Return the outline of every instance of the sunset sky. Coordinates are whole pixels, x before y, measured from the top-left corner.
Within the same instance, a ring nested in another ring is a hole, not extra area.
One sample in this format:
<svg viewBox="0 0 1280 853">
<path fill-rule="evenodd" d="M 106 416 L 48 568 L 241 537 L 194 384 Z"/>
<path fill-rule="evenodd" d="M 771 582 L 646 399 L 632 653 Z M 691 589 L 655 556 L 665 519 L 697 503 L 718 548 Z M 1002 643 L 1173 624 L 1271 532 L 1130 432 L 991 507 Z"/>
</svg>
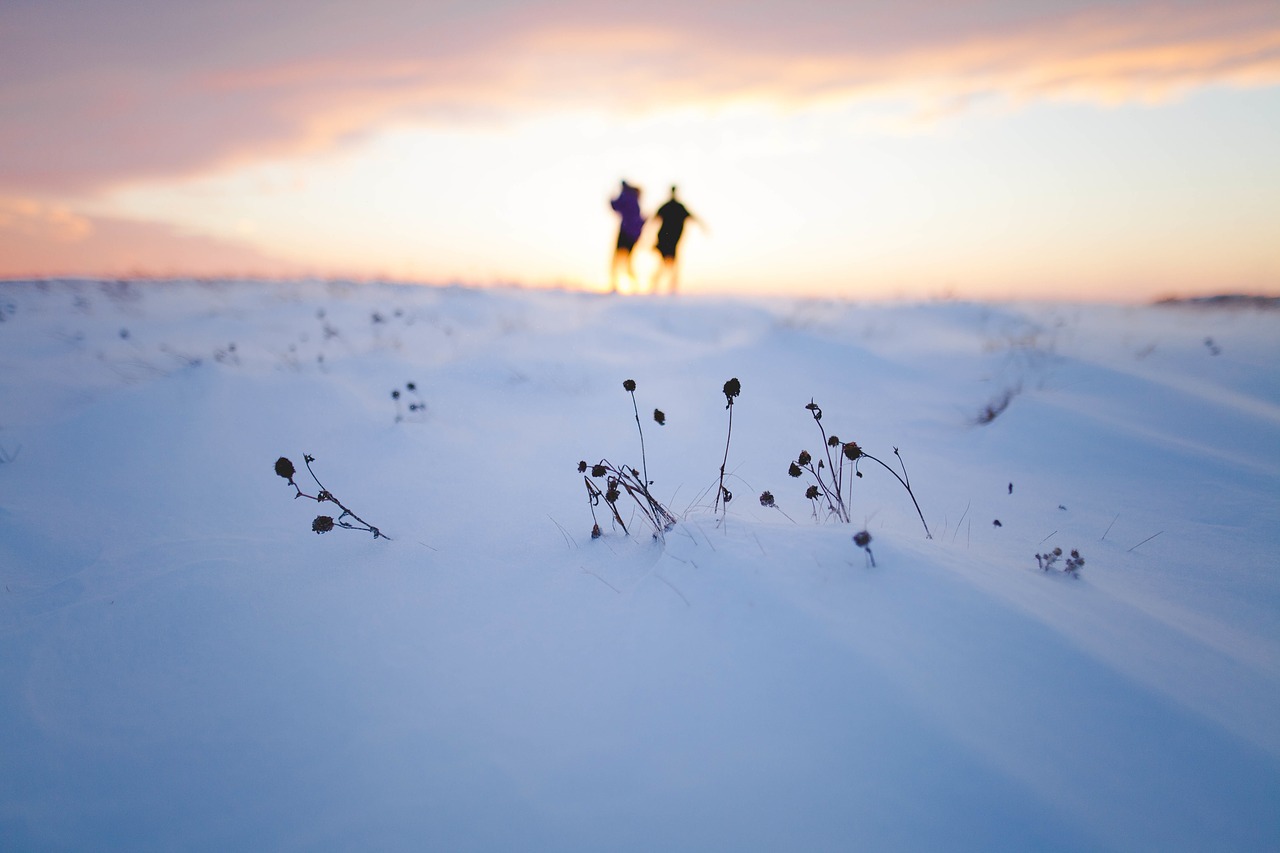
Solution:
<svg viewBox="0 0 1280 853">
<path fill-rule="evenodd" d="M 672 183 L 706 228 L 690 227 L 681 249 L 686 291 L 885 297 L 1050 297 L 1133 299 L 1221 292 L 1280 293 L 1280 2 L 1066 2 L 1062 0 L 656 2 L 200 0 L 0 0 L 0 277 L 91 275 L 322 277 L 603 288 L 617 225 L 608 203 L 622 178 L 641 185 L 647 213 L 662 204 Z M 636 252 L 642 275 L 653 265 L 651 235 Z"/>
</svg>

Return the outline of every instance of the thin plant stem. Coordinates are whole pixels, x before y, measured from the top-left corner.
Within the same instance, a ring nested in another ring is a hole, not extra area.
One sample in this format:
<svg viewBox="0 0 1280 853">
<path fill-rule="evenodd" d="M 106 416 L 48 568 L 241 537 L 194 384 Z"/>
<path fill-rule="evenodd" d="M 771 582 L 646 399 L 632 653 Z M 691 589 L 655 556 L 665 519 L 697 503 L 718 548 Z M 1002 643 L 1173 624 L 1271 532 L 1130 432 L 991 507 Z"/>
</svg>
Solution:
<svg viewBox="0 0 1280 853">
<path fill-rule="evenodd" d="M 647 471 L 647 464 L 644 441 L 643 432 L 638 412 L 638 404 L 637 404 L 634 391 L 629 391 L 633 404 L 633 409 L 639 435 L 640 441 L 642 460 L 642 469 L 646 488 L 649 483 Z"/>
<path fill-rule="evenodd" d="M 971 507 L 971 499 L 966 506 L 966 510 L 962 515 L 957 523 L 957 529 L 952 538 L 953 543 L 958 535 L 959 526 L 965 519 Z M 943 535 L 945 536 L 945 531 Z"/>
<path fill-rule="evenodd" d="M 837 494 L 835 503 L 832 500 L 832 493 L 830 487 L 824 482 L 819 469 L 810 462 L 806 469 L 814 476 L 821 493 L 828 503 L 828 508 L 830 513 L 847 522 L 846 514 L 842 511 L 843 506 Z"/>
<path fill-rule="evenodd" d="M 719 473 L 719 483 L 715 503 L 713 507 L 713 512 L 719 509 L 721 502 L 721 498 L 724 493 L 724 479 L 726 471 L 727 463 L 732 431 L 733 411 L 732 399 L 730 399 L 727 407 L 729 412 L 728 419 L 728 428 L 724 455 Z M 727 501 L 724 501 L 725 512 L 727 512 Z"/>
<path fill-rule="evenodd" d="M 1142 545 L 1150 541 L 1163 533 L 1163 531 L 1160 531 L 1148 537 L 1126 551 L 1131 552 L 1135 550 Z"/>
<path fill-rule="evenodd" d="M 304 463 L 313 479 L 321 491 L 314 499 L 321 502 L 326 500 L 335 503 L 343 512 L 335 522 L 336 525 L 349 529 L 363 529 L 372 533 L 375 539 L 380 538 L 390 539 L 377 528 L 365 521 L 343 504 L 330 492 L 321 483 L 311 467 L 311 459 L 310 455 L 304 455 Z M 357 528 L 341 520 L 347 516 L 353 518 L 364 527 Z"/>
<path fill-rule="evenodd" d="M 881 460 L 863 451 L 860 456 L 869 459 L 879 464 L 888 471 L 904 486 L 916 509 L 926 533 L 927 538 L 932 539 L 932 535 L 928 527 L 918 503 L 910 486 L 896 471 Z"/>
<path fill-rule="evenodd" d="M 616 507 L 616 502 L 612 502 L 608 501 L 603 491 L 587 477 L 584 476 L 584 480 L 589 495 L 589 499 L 594 522 L 598 525 L 598 521 L 595 516 L 594 507 L 598 504 L 599 500 L 604 499 L 606 504 L 608 505 L 617 524 L 622 527 L 625 534 L 630 534 Z"/>
<path fill-rule="evenodd" d="M 647 459 L 643 431 L 638 412 L 638 406 L 633 388 L 629 391 L 633 404 L 633 410 L 639 436 L 642 460 L 642 471 L 644 479 L 643 486 L 644 496 L 650 505 L 651 515 L 655 516 L 665 513 L 661 506 L 650 494 L 648 490 L 650 482 L 647 472 Z"/>
<path fill-rule="evenodd" d="M 836 511 L 840 518 L 847 523 L 850 522 L 849 514 L 841 493 L 841 486 L 840 482 L 842 472 L 838 473 L 836 467 L 832 462 L 827 436 L 818 414 L 819 410 L 812 410 L 811 413 L 820 431 L 823 446 L 829 469 L 832 475 L 835 492 L 836 503 L 838 507 Z M 824 485 L 823 492 L 830 494 Z M 821 486 L 821 477 L 818 478 Z"/>
</svg>

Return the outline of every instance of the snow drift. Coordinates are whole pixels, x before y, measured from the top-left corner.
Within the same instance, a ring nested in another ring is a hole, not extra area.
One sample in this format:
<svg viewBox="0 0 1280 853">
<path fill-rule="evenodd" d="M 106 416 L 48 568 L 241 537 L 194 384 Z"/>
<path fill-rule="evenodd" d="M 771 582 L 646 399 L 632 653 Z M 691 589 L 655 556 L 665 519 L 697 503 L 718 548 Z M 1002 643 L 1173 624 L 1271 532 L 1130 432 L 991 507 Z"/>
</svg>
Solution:
<svg viewBox="0 0 1280 853">
<path fill-rule="evenodd" d="M 1260 850 L 1280 847 L 1280 312 L 1250 304 L 1130 306 L 612 298 L 580 293 L 319 283 L 46 281 L 0 284 L 0 845 L 3 849 L 612 850 Z M 787 468 L 801 450 L 823 451 L 806 403 L 822 405 L 824 428 L 890 462 L 897 447 L 934 537 L 928 539 L 905 490 L 875 465 L 852 485 L 849 525 L 816 510 Z M 595 541 L 579 461 L 643 464 L 627 379 L 634 379 L 652 491 L 680 520 L 662 539 L 609 525 Z M 356 531 L 310 532 L 321 505 L 300 498 L 271 468 L 280 455 L 301 466 L 306 453 L 323 485 L 391 539 Z M 726 437 L 725 380 L 740 378 L 726 472 L 733 499 L 723 513 L 712 510 Z M 1055 546 L 1084 555 L 1079 577 L 1036 566 Z M 851 539 L 866 529 L 876 564 Z"/>
</svg>

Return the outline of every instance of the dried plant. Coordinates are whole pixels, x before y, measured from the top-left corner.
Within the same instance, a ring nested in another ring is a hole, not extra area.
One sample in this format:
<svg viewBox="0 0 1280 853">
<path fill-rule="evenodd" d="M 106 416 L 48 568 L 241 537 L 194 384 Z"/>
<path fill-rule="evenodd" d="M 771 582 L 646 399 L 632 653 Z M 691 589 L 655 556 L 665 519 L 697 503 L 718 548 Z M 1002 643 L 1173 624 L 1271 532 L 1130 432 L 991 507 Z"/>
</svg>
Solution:
<svg viewBox="0 0 1280 853">
<path fill-rule="evenodd" d="M 853 536 L 853 541 L 856 546 L 861 548 L 866 552 L 871 567 L 875 568 L 875 562 L 874 557 L 869 546 L 872 540 L 871 535 L 864 529 Z"/>
<path fill-rule="evenodd" d="M 379 538 L 390 539 L 377 528 L 367 523 L 342 503 L 329 491 L 323 487 L 311 467 L 314 457 L 306 453 L 304 463 L 318 490 L 315 495 L 305 493 L 294 479 L 296 468 L 288 458 L 282 456 L 276 461 L 274 469 L 276 474 L 284 479 L 296 489 L 295 499 L 304 498 L 321 503 L 332 503 L 342 511 L 336 518 L 329 515 L 319 515 L 312 521 L 312 530 L 317 533 L 329 532 L 336 527 L 371 532 L 375 539 Z"/>
<path fill-rule="evenodd" d="M 971 420 L 974 425 L 987 425 L 991 423 L 1008 408 L 1014 397 L 1021 393 L 1021 385 L 1006 389 L 998 396 L 989 401 L 975 417 Z"/>
<path fill-rule="evenodd" d="M 728 455 L 732 432 L 733 412 L 734 401 L 741 394 L 741 384 L 737 378 L 732 378 L 724 383 L 722 390 L 726 399 L 726 408 L 728 412 L 728 427 L 724 457 L 719 472 L 719 482 L 713 512 L 722 506 L 727 513 L 727 505 L 732 499 L 732 494 L 724 485 Z"/>
<path fill-rule="evenodd" d="M 657 537 L 661 537 L 677 523 L 677 519 L 652 495 L 639 470 L 629 466 L 617 466 L 605 459 L 593 465 L 583 461 L 578 462 L 578 470 L 583 476 L 593 519 L 592 539 L 599 538 L 602 534 L 596 514 L 596 508 L 602 500 L 609 509 L 614 522 L 629 536 L 630 531 L 622 517 L 617 502 L 625 495 L 633 500 Z M 603 488 L 592 479 L 605 481 Z"/>
<path fill-rule="evenodd" d="M 762 507 L 776 510 L 793 523 L 795 523 L 791 517 L 777 505 L 774 495 L 770 491 L 766 490 L 761 493 L 759 500 Z"/>
<path fill-rule="evenodd" d="M 629 530 L 618 507 L 618 501 L 625 495 L 635 502 L 644 518 L 648 521 L 656 537 L 662 537 L 677 521 L 673 514 L 655 498 L 649 489 L 653 484 L 648 475 L 644 438 L 635 392 L 637 386 L 633 379 L 623 381 L 623 388 L 631 397 L 639 437 L 642 464 L 640 469 L 625 465 L 616 465 L 605 458 L 591 466 L 584 460 L 578 463 L 578 471 L 582 474 L 593 519 L 592 539 L 598 538 L 602 535 L 595 509 L 603 502 L 609 509 L 614 523 L 629 535 Z M 659 425 L 665 424 L 665 413 L 655 408 L 654 419 Z M 592 480 L 604 480 L 603 487 Z"/>
<path fill-rule="evenodd" d="M 852 501 L 852 484 L 854 479 L 863 477 L 859 465 L 864 459 L 878 464 L 895 477 L 908 493 L 918 514 L 928 538 L 932 536 L 913 492 L 905 466 L 898 448 L 892 448 L 901 470 L 901 474 L 878 458 L 867 453 L 855 441 L 845 442 L 833 434 L 828 436 L 822 423 L 823 411 L 813 400 L 806 406 L 820 432 L 825 458 L 815 461 L 807 450 L 802 450 L 795 461 L 790 464 L 788 474 L 797 479 L 808 473 L 815 482 L 806 489 L 805 497 L 813 503 L 816 517 L 820 505 L 825 503 L 828 516 L 833 516 L 846 523 L 850 523 L 849 505 Z M 845 497 L 846 487 L 849 496 L 847 502 Z"/>
<path fill-rule="evenodd" d="M 638 405 L 635 396 L 636 384 L 633 379 L 626 379 L 623 384 L 624 389 L 630 395 L 633 405 L 633 410 L 639 436 L 642 462 L 642 466 L 644 482 L 647 487 L 650 482 L 647 471 L 647 460 L 645 451 L 643 431 L 638 411 Z M 662 421 L 659 421 L 660 426 L 665 419 L 665 415 Z M 655 413 L 659 412 L 655 408 Z"/>
<path fill-rule="evenodd" d="M 1039 553 L 1035 555 L 1039 568 L 1043 571 L 1047 572 L 1054 568 L 1063 555 L 1063 549 L 1056 546 L 1051 552 Z M 1078 572 L 1085 562 L 1078 550 L 1073 549 L 1063 563 L 1061 568 L 1062 572 L 1076 578 L 1080 577 Z"/>
<path fill-rule="evenodd" d="M 424 415 L 427 407 L 425 402 L 417 390 L 415 382 L 407 382 L 403 393 L 400 389 L 395 389 L 390 393 L 396 408 L 395 422 L 400 422 L 410 418 L 416 419 Z M 409 413 L 407 417 L 403 414 L 402 399 L 408 400 L 407 408 Z"/>
</svg>

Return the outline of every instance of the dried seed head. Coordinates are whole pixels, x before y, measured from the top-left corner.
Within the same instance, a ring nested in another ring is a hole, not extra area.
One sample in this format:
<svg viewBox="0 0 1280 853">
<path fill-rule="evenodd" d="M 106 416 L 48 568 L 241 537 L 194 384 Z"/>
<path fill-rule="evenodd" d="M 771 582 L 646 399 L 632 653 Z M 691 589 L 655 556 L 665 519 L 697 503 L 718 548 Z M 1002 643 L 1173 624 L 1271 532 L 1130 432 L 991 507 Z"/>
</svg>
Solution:
<svg viewBox="0 0 1280 853">
<path fill-rule="evenodd" d="M 591 537 L 593 540 L 601 537 L 602 533 L 598 524 L 593 524 L 593 528 L 591 533 Z"/>
<path fill-rule="evenodd" d="M 612 487 L 608 489 L 605 495 L 606 501 L 611 504 L 616 502 L 620 498 L 620 493 L 618 489 Z"/>
<path fill-rule="evenodd" d="M 847 458 L 852 461 L 856 460 L 863 455 L 862 449 L 854 442 L 848 442 L 843 445 L 843 452 L 846 457 Z"/>
<path fill-rule="evenodd" d="M 656 423 L 660 425 L 665 425 L 666 418 L 665 413 L 660 410 L 655 408 L 653 414 L 653 418 Z"/>
<path fill-rule="evenodd" d="M 810 464 L 812 460 L 812 458 L 808 451 L 802 450 L 799 455 L 797 461 L 800 466 L 806 466 Z"/>
<path fill-rule="evenodd" d="M 819 491 L 816 485 L 810 485 L 805 492 L 805 496 L 807 499 L 816 500 L 819 495 Z"/>
<path fill-rule="evenodd" d="M 762 492 L 759 499 L 762 506 L 771 508 L 775 506 L 775 499 L 771 492 L 767 491 Z"/>
<path fill-rule="evenodd" d="M 605 476 L 607 472 L 607 468 L 601 464 L 597 464 L 591 467 L 591 477 L 597 478 Z"/>
<path fill-rule="evenodd" d="M 331 516 L 319 515 L 313 521 L 312 526 L 312 530 L 318 534 L 328 532 L 334 529 L 334 520 Z"/>
<path fill-rule="evenodd" d="M 275 463 L 274 469 L 276 474 L 281 477 L 291 481 L 296 471 L 292 462 L 287 457 L 279 457 Z"/>
<path fill-rule="evenodd" d="M 869 545 L 872 540 L 871 536 L 868 531 L 863 530 L 853 536 L 853 541 L 858 547 L 865 548 Z"/>
<path fill-rule="evenodd" d="M 578 464 L 578 473 L 585 473 L 588 469 L 588 464 L 584 461 L 580 461 Z"/>
<path fill-rule="evenodd" d="M 833 448 L 840 444 L 840 440 L 837 436 L 833 434 L 828 438 L 827 443 L 828 446 Z"/>
<path fill-rule="evenodd" d="M 626 379 L 628 380 L 624 380 L 623 386 L 626 391 L 630 392 L 634 392 L 636 389 L 636 385 L 635 381 L 631 379 Z"/>
<path fill-rule="evenodd" d="M 728 405 L 733 405 L 733 399 L 739 396 L 741 391 L 740 381 L 736 378 L 732 378 L 724 383 L 723 390 L 727 400 Z"/>
<path fill-rule="evenodd" d="M 315 498 L 317 502 L 323 502 L 327 501 L 336 502 L 332 494 L 326 490 L 320 490 Z"/>
<path fill-rule="evenodd" d="M 822 410 L 816 403 L 812 401 L 804 407 L 811 412 L 815 420 L 821 420 L 822 416 Z"/>
<path fill-rule="evenodd" d="M 1053 551 L 1054 556 L 1060 557 L 1063 553 L 1061 547 L 1055 547 Z"/>
<path fill-rule="evenodd" d="M 791 477 L 799 478 L 803 472 L 801 468 L 794 462 L 792 462 L 789 467 L 788 472 Z"/>
</svg>

